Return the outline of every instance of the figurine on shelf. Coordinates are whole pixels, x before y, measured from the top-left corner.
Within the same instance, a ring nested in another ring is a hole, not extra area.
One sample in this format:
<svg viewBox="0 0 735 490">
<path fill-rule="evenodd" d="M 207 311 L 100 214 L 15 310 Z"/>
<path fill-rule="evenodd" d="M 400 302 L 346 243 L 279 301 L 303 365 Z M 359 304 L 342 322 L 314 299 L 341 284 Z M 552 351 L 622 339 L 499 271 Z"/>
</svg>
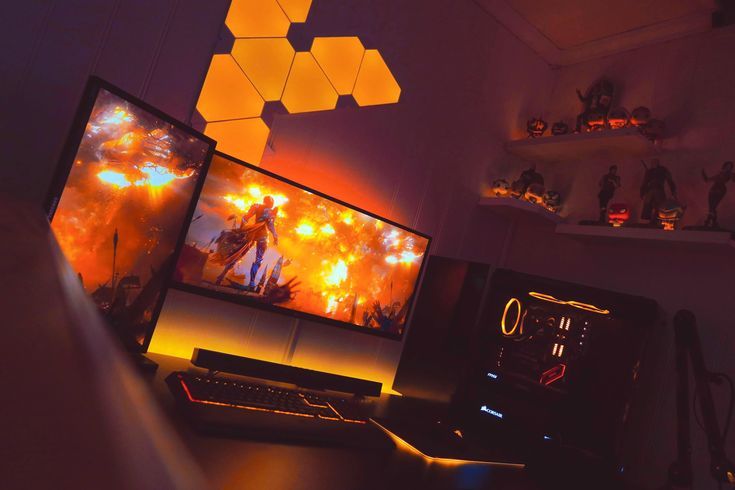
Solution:
<svg viewBox="0 0 735 490">
<path fill-rule="evenodd" d="M 664 230 L 671 231 L 675 230 L 683 217 L 685 208 L 676 198 L 668 198 L 658 207 L 656 214 L 659 224 Z"/>
<path fill-rule="evenodd" d="M 614 85 L 608 80 L 603 79 L 598 81 L 589 88 L 586 95 L 583 95 L 577 88 L 576 92 L 580 100 L 583 104 L 584 110 L 577 117 L 575 132 L 577 133 L 581 131 L 583 125 L 587 126 L 589 120 L 606 119 L 611 106 L 614 89 Z"/>
<path fill-rule="evenodd" d="M 735 181 L 735 174 L 733 171 L 733 161 L 727 161 L 723 163 L 721 170 L 717 174 L 710 177 L 706 173 L 702 168 L 702 176 L 706 182 L 713 182 L 708 194 L 708 214 L 705 223 L 705 227 L 714 228 L 719 228 L 717 217 L 717 208 L 724 197 L 726 193 L 726 184 L 731 181 Z"/>
<path fill-rule="evenodd" d="M 619 129 L 627 127 L 629 123 L 630 117 L 626 109 L 622 107 L 618 107 L 618 108 L 611 110 L 608 115 L 607 122 L 609 129 Z"/>
<path fill-rule="evenodd" d="M 641 215 L 641 219 L 649 222 L 657 216 L 659 207 L 666 201 L 667 197 L 665 190 L 665 185 L 668 184 L 672 197 L 676 200 L 676 186 L 668 169 L 660 164 L 659 159 L 655 158 L 651 160 L 651 166 L 649 167 L 642 161 L 643 165 L 646 170 L 640 190 L 640 196 L 643 200 L 643 205 Z"/>
<path fill-rule="evenodd" d="M 554 123 L 553 124 L 551 130 L 552 135 L 556 136 L 568 134 L 569 130 L 569 128 L 565 121 L 558 121 Z"/>
<path fill-rule="evenodd" d="M 518 180 L 514 181 L 511 185 L 511 196 L 517 198 L 523 198 L 531 185 L 536 184 L 542 187 L 544 186 L 544 180 L 542 175 L 536 171 L 536 164 L 532 162 L 530 168 L 522 172 Z"/>
<path fill-rule="evenodd" d="M 609 208 L 607 212 L 608 220 L 609 224 L 614 227 L 620 227 L 627 222 L 630 217 L 630 210 L 626 203 L 616 203 L 610 204 Z"/>
<path fill-rule="evenodd" d="M 490 191 L 492 196 L 499 197 L 507 197 L 510 192 L 510 186 L 506 179 L 496 179 L 493 183 Z"/>
<path fill-rule="evenodd" d="M 554 213 L 558 213 L 562 207 L 561 196 L 558 192 L 554 191 L 546 191 L 542 198 L 542 205 L 548 210 Z"/>
<path fill-rule="evenodd" d="M 617 173 L 618 168 L 616 164 L 609 167 L 609 171 L 600 179 L 599 184 L 600 190 L 598 194 L 599 206 L 600 211 L 599 222 L 604 223 L 606 219 L 606 214 L 609 203 L 614 196 L 615 190 L 621 186 L 621 181 Z"/>
<path fill-rule="evenodd" d="M 634 109 L 631 113 L 630 118 L 630 123 L 634 126 L 642 129 L 648 124 L 651 118 L 651 110 L 644 106 L 639 106 Z"/>
<path fill-rule="evenodd" d="M 542 136 L 546 130 L 548 126 L 547 122 L 540 118 L 530 119 L 527 123 L 527 130 L 529 138 L 536 138 Z"/>
</svg>

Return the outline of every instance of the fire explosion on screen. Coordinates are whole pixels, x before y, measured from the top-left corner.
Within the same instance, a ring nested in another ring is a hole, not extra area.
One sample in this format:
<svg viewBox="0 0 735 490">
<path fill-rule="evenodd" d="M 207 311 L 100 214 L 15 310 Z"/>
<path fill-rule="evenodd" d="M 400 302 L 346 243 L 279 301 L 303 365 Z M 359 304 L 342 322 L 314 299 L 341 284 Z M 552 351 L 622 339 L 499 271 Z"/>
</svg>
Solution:
<svg viewBox="0 0 735 490">
<path fill-rule="evenodd" d="M 402 333 L 428 240 L 422 237 L 246 167 L 215 155 L 204 186 L 177 269 L 177 279 L 181 282 L 229 293 L 242 297 L 394 334 Z"/>
<path fill-rule="evenodd" d="M 52 223 L 52 227 L 63 251 L 88 292 L 116 328 L 124 330 L 124 337 L 140 343 L 145 336 L 171 264 L 171 258 L 186 217 L 201 169 L 209 149 L 208 143 L 196 138 L 109 92 L 100 90 L 88 122 Z"/>
</svg>

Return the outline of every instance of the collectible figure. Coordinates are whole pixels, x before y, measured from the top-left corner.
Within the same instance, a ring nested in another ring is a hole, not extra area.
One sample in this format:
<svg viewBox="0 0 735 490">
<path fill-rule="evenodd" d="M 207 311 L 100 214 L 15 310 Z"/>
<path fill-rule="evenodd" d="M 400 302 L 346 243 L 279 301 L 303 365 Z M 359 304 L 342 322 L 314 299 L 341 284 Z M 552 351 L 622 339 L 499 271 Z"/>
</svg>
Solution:
<svg viewBox="0 0 735 490">
<path fill-rule="evenodd" d="M 611 203 L 607 212 L 608 220 L 609 224 L 615 227 L 620 227 L 628 221 L 630 217 L 630 210 L 627 204 L 623 203 L 613 203 L 612 205 Z"/>
<path fill-rule="evenodd" d="M 510 192 L 510 186 L 507 180 L 503 179 L 497 179 L 492 183 L 491 194 L 497 197 L 507 197 Z"/>
<path fill-rule="evenodd" d="M 576 91 L 578 96 L 584 107 L 583 112 L 578 115 L 576 125 L 575 132 L 580 132 L 583 125 L 588 125 L 589 120 L 599 120 L 601 116 L 604 121 L 610 109 L 614 90 L 613 84 L 609 80 L 602 79 L 591 86 L 588 90 L 585 96 L 578 90 Z"/>
<path fill-rule="evenodd" d="M 643 205 L 641 215 L 641 219 L 649 221 L 657 216 L 657 211 L 667 198 L 665 187 L 667 183 L 673 197 L 676 198 L 676 186 L 668 169 L 660 164 L 659 159 L 652 159 L 650 167 L 646 166 L 645 162 L 642 162 L 646 170 L 643 182 L 640 189 L 640 196 L 643 200 Z"/>
<path fill-rule="evenodd" d="M 721 170 L 717 174 L 709 177 L 703 168 L 702 175 L 706 182 L 713 182 L 708 194 L 708 214 L 705 223 L 705 227 L 715 228 L 719 228 L 717 217 L 717 208 L 724 197 L 726 193 L 726 184 L 731 181 L 735 181 L 735 173 L 733 173 L 733 161 L 728 161 L 723 163 Z"/>
<path fill-rule="evenodd" d="M 659 205 L 656 212 L 656 216 L 661 226 L 664 230 L 671 231 L 675 229 L 683 217 L 685 209 L 678 200 L 672 198 L 664 199 L 664 202 Z"/>
<path fill-rule="evenodd" d="M 603 175 L 599 182 L 600 190 L 598 194 L 599 206 L 600 211 L 599 220 L 601 223 L 605 223 L 606 214 L 609 203 L 613 197 L 616 189 L 621 186 L 621 182 L 620 178 L 617 174 L 618 169 L 617 165 L 610 166 L 607 174 Z"/>
<path fill-rule="evenodd" d="M 643 106 L 636 107 L 631 113 L 630 122 L 633 126 L 641 128 L 645 127 L 648 123 L 651 118 L 651 112 L 648 108 Z"/>
<path fill-rule="evenodd" d="M 522 172 L 518 180 L 514 181 L 511 186 L 511 196 L 518 198 L 524 197 L 527 191 L 531 185 L 536 184 L 543 187 L 544 183 L 544 180 L 542 175 L 536 171 L 536 164 L 532 163 L 529 169 Z"/>
<path fill-rule="evenodd" d="M 555 191 L 546 191 L 542 199 L 543 206 L 548 210 L 552 212 L 557 213 L 560 211 L 562 206 L 561 201 L 561 197 L 559 193 Z"/>
<path fill-rule="evenodd" d="M 626 109 L 621 107 L 619 107 L 610 111 L 608 115 L 607 122 L 608 126 L 612 129 L 619 129 L 624 128 L 628 126 L 630 117 Z"/>
<path fill-rule="evenodd" d="M 547 122 L 539 118 L 535 118 L 527 121 L 527 130 L 529 138 L 534 138 L 541 137 L 546 130 L 548 126 Z"/>
<path fill-rule="evenodd" d="M 553 124 L 551 129 L 552 135 L 564 135 L 568 133 L 569 132 L 569 128 L 567 124 L 563 121 L 558 121 Z"/>
<path fill-rule="evenodd" d="M 530 203 L 539 204 L 543 203 L 543 197 L 545 193 L 545 189 L 543 184 L 535 183 L 531 183 L 528 187 L 524 195 L 524 199 Z"/>
</svg>

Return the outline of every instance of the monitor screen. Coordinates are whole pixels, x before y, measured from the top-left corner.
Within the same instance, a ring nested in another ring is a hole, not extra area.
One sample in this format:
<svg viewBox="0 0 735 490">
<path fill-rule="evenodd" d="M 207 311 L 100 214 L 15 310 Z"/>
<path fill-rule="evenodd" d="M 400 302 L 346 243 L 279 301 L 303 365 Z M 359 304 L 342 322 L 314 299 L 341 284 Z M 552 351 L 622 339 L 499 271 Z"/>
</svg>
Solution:
<svg viewBox="0 0 735 490">
<path fill-rule="evenodd" d="M 283 312 L 394 338 L 402 336 L 429 243 L 429 237 L 349 205 L 261 169 L 216 152 L 199 199 L 174 276 L 178 288 L 244 304 Z"/>
<path fill-rule="evenodd" d="M 130 349 L 146 351 L 162 303 L 166 284 L 172 271 L 175 252 L 182 241 L 213 150 L 213 141 L 105 82 L 93 77 L 88 85 L 47 202 L 48 215 L 55 235 L 66 258 L 77 273 L 83 286 Z"/>
</svg>

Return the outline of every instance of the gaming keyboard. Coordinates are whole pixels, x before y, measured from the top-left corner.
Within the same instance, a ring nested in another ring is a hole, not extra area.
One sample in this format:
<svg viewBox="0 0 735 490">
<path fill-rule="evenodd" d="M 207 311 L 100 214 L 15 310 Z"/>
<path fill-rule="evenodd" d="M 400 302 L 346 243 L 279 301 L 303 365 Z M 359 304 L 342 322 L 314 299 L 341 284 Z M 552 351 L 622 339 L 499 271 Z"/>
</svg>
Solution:
<svg viewBox="0 0 735 490">
<path fill-rule="evenodd" d="M 320 442 L 364 445 L 385 444 L 384 435 L 369 422 L 369 402 L 318 393 L 245 380 L 233 377 L 203 375 L 189 372 L 174 372 L 166 378 L 167 385 L 191 422 L 200 430 L 227 435 L 243 435 L 272 439 L 299 439 Z"/>
</svg>

